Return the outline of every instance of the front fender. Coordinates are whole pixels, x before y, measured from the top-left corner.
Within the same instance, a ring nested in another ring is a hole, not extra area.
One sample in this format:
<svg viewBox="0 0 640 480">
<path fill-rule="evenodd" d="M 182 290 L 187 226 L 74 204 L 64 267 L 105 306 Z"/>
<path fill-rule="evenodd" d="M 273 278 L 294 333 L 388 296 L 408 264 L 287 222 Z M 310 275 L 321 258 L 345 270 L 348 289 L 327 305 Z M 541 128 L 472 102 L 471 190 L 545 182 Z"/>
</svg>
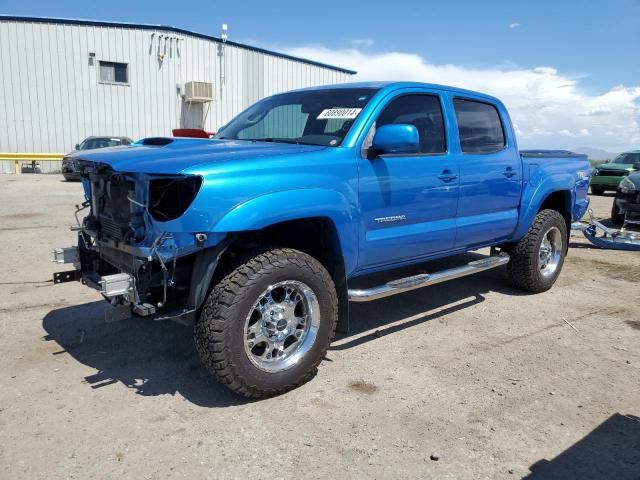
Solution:
<svg viewBox="0 0 640 480">
<path fill-rule="evenodd" d="M 306 218 L 323 217 L 331 219 L 335 226 L 338 234 L 340 245 L 345 261 L 345 268 L 348 273 L 355 269 L 357 261 L 357 209 L 355 205 L 349 203 L 343 195 L 333 190 L 317 189 L 297 189 L 270 193 L 258 196 L 238 205 L 226 213 L 212 228 L 212 232 L 226 233 L 259 230 L 278 223 Z"/>
</svg>

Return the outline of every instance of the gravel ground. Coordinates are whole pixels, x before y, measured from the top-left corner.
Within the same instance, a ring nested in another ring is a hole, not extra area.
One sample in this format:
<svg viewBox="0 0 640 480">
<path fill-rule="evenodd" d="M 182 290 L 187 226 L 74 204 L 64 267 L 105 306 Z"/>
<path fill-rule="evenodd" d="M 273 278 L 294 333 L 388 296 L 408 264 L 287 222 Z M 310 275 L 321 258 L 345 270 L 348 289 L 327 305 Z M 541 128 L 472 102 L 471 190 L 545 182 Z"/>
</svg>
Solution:
<svg viewBox="0 0 640 480">
<path fill-rule="evenodd" d="M 81 200 L 81 185 L 61 182 L 59 176 L 0 176 L 0 479 L 109 478 L 505 478 L 640 478 L 640 393 L 640 253 L 594 250 L 579 233 L 572 235 L 572 249 L 556 286 L 548 293 L 527 296 L 509 287 L 502 268 L 369 304 L 353 305 L 352 332 L 334 342 L 314 381 L 281 397 L 253 402 L 234 396 L 208 376 L 194 352 L 190 329 L 176 324 L 134 320 L 105 324 L 101 318 L 105 305 L 97 293 L 76 283 L 54 286 L 48 281 L 56 267 L 49 260 L 52 248 L 72 244 L 73 205 Z M 613 198 L 592 198 L 596 215 L 606 218 Z"/>
</svg>

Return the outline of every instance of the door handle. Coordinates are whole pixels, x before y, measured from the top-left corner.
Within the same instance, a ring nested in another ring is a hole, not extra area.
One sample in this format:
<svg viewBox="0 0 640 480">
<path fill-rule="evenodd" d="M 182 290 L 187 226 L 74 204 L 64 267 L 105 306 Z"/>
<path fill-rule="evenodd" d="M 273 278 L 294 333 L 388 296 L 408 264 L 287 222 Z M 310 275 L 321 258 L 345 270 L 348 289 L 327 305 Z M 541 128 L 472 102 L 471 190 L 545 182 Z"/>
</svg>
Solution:
<svg viewBox="0 0 640 480">
<path fill-rule="evenodd" d="M 508 178 L 511 178 L 517 175 L 517 173 L 515 169 L 513 167 L 509 166 L 509 168 L 508 166 L 502 174 Z"/>
<path fill-rule="evenodd" d="M 458 176 L 448 169 L 446 169 L 437 178 L 446 183 L 450 182 L 458 178 Z"/>
</svg>

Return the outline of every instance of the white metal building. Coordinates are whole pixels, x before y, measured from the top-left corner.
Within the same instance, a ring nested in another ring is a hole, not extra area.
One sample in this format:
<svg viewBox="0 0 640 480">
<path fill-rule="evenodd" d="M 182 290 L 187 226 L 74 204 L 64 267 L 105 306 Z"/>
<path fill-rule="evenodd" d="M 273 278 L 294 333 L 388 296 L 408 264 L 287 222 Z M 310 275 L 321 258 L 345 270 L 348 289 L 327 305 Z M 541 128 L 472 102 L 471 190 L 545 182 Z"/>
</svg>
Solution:
<svg viewBox="0 0 640 480">
<path fill-rule="evenodd" d="M 72 150 L 76 144 L 91 135 L 127 136 L 134 139 L 150 136 L 168 136 L 174 128 L 202 128 L 213 131 L 256 100 L 275 93 L 301 87 L 349 81 L 353 71 L 176 28 L 164 26 L 64 19 L 0 16 L 0 153 L 43 152 L 62 153 Z M 12 162 L 0 162 L 0 172 L 12 171 Z M 58 164 L 43 165 L 43 171 L 59 168 Z"/>
</svg>

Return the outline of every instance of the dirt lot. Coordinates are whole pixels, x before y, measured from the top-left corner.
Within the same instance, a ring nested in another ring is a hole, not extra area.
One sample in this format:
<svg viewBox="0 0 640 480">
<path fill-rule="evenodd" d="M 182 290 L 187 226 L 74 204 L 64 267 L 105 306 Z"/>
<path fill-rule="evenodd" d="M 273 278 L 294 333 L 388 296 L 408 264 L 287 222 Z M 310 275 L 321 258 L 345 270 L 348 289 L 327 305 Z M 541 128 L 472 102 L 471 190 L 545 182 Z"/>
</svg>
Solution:
<svg viewBox="0 0 640 480">
<path fill-rule="evenodd" d="M 543 295 L 524 295 L 510 288 L 501 269 L 374 303 L 353 306 L 352 332 L 334 343 L 314 380 L 296 391 L 271 400 L 250 402 L 233 395 L 210 379 L 193 351 L 190 329 L 176 324 L 133 320 L 105 325 L 101 317 L 105 306 L 98 294 L 76 283 L 54 286 L 48 281 L 55 267 L 49 260 L 52 248 L 72 244 L 73 205 L 81 200 L 80 185 L 61 182 L 59 176 L 0 176 L 0 478 L 323 478 L 538 478 L 640 478 L 640 421 L 640 359 L 640 254 L 595 250 L 578 234 L 572 234 L 573 246 L 557 286 Z M 592 198 L 596 215 L 607 217 L 612 197 Z"/>
</svg>

